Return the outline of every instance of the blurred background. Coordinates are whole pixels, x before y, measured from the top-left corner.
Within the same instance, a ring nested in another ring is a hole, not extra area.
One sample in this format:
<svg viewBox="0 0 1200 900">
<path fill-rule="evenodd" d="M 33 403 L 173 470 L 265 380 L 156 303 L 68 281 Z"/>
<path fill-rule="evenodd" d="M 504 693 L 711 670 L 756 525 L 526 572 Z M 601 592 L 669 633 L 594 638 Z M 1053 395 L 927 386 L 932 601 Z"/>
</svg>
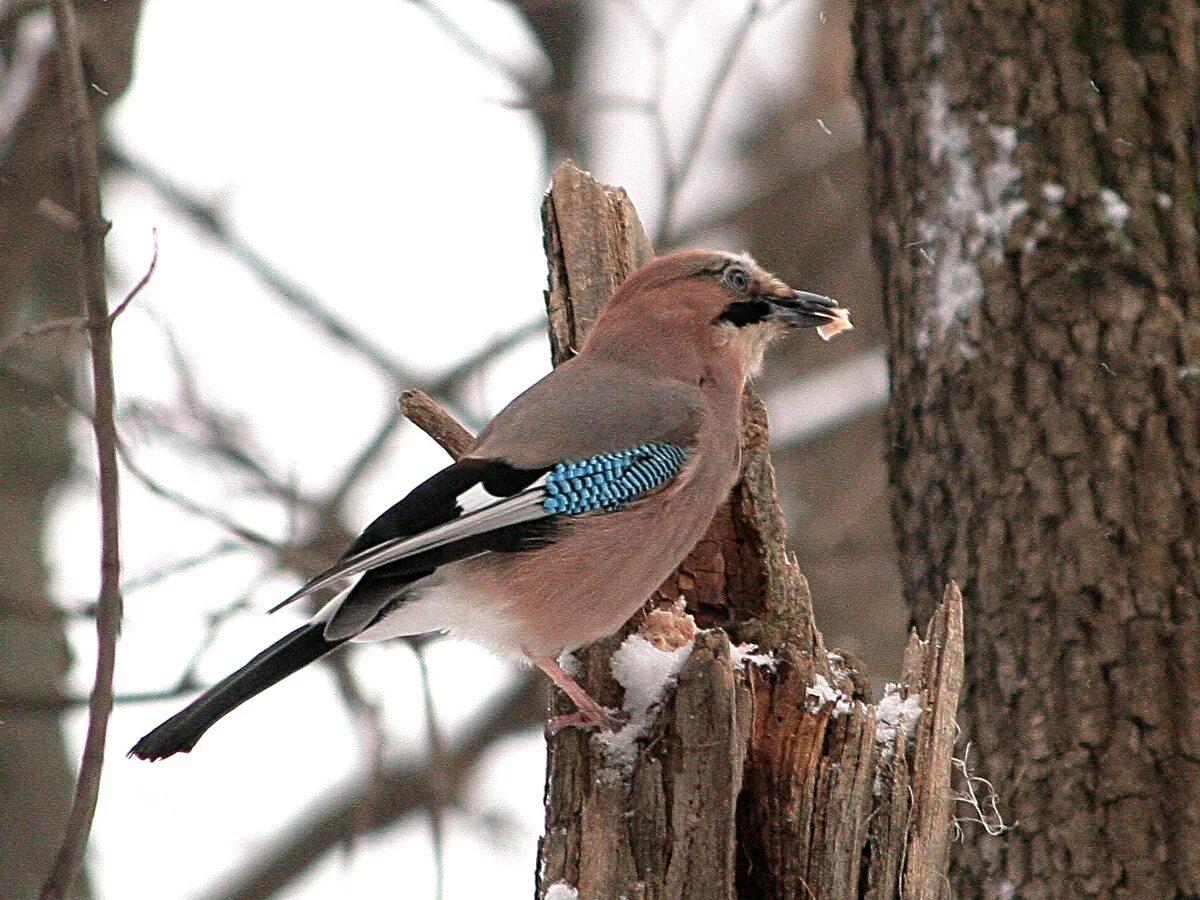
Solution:
<svg viewBox="0 0 1200 900">
<path fill-rule="evenodd" d="M 565 157 L 629 192 L 659 252 L 689 245 L 748 251 L 793 286 L 834 296 L 853 311 L 856 330 L 826 346 L 809 332 L 776 347 L 760 386 L 772 418 L 773 452 L 792 545 L 810 582 L 825 642 L 859 657 L 877 687 L 896 675 L 906 631 L 887 510 L 881 440 L 886 380 L 877 279 L 869 255 L 860 123 L 852 87 L 848 0 L 596 0 L 356 0 L 340 3 L 80 3 L 97 108 L 103 107 L 110 284 L 115 304 L 159 257 L 152 280 L 116 324 L 126 608 L 107 765 L 81 897 L 529 897 L 542 812 L 544 684 L 473 646 L 447 639 L 355 647 L 284 682 L 216 726 L 194 753 L 151 766 L 123 758 L 134 739 L 293 626 L 305 611 L 262 612 L 324 566 L 379 512 L 447 461 L 441 449 L 398 415 L 398 392 L 419 386 L 476 428 L 548 368 L 539 206 L 552 166 Z M 81 745 L 95 653 L 98 511 L 81 337 L 68 331 L 4 339 L 75 308 L 70 242 L 37 204 L 66 191 L 49 13 L 27 3 L 0 6 L 0 538 L 0 894 L 17 897 L 41 881 L 58 841 Z"/>
</svg>

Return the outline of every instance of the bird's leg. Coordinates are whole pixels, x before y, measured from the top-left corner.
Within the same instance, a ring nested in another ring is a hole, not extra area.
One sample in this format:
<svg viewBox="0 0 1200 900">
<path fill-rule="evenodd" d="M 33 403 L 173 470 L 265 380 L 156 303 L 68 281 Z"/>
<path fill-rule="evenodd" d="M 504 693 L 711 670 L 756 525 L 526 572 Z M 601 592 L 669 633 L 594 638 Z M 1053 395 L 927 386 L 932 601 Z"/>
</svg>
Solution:
<svg viewBox="0 0 1200 900">
<path fill-rule="evenodd" d="M 576 704 L 577 712 L 553 717 L 547 725 L 552 734 L 567 726 L 596 727 L 613 733 L 621 728 L 627 719 L 621 712 L 616 713 L 602 706 L 596 701 L 551 657 L 526 654 L 532 663 L 547 675 Z"/>
</svg>

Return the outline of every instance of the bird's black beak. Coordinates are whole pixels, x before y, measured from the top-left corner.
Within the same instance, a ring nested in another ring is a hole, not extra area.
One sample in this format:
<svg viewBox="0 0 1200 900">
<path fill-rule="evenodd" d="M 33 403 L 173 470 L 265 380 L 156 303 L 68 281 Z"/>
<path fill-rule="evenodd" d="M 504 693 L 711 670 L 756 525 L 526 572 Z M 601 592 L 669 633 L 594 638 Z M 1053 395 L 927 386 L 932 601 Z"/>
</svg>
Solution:
<svg viewBox="0 0 1200 900">
<path fill-rule="evenodd" d="M 771 297 L 770 301 L 775 308 L 775 318 L 790 327 L 804 328 L 816 327 L 821 337 L 827 340 L 840 331 L 852 329 L 848 311 L 840 307 L 836 300 L 822 295 L 801 291 L 794 291 L 789 295 L 778 295 Z"/>
<path fill-rule="evenodd" d="M 790 327 L 802 328 L 815 327 L 820 337 L 825 340 L 842 331 L 852 329 L 848 311 L 840 307 L 836 300 L 825 296 L 802 291 L 792 291 L 791 295 L 778 295 L 771 297 L 770 301 L 775 309 L 775 318 Z"/>
<path fill-rule="evenodd" d="M 795 291 L 780 284 L 770 291 L 756 294 L 749 300 L 741 300 L 731 303 L 713 322 L 728 323 L 738 327 L 773 322 L 792 328 L 815 327 L 819 335 L 825 340 L 842 331 L 852 329 L 848 311 L 840 307 L 836 301 L 826 296 L 800 291 Z"/>
<path fill-rule="evenodd" d="M 814 327 L 824 325 L 840 317 L 837 313 L 843 313 L 835 299 L 803 291 L 793 291 L 790 296 L 775 295 L 770 297 L 769 301 L 775 308 L 774 318 L 792 327 Z"/>
</svg>

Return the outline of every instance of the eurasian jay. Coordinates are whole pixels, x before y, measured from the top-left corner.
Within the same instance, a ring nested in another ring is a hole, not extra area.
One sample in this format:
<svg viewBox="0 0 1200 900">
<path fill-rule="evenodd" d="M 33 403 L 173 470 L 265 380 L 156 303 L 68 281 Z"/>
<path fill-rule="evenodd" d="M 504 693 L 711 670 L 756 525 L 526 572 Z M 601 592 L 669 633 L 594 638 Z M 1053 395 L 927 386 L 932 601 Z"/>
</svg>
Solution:
<svg viewBox="0 0 1200 900">
<path fill-rule="evenodd" d="M 565 691 L 579 708 L 569 723 L 615 729 L 619 723 L 560 668 L 554 657 L 616 631 L 635 613 L 699 540 L 739 475 L 740 400 L 746 380 L 759 372 L 767 343 L 791 327 L 817 327 L 823 338 L 851 326 L 846 311 L 829 298 L 791 289 L 746 256 L 713 251 L 682 251 L 656 259 L 628 276 L 602 310 L 578 353 L 512 401 L 485 427 L 465 456 L 427 480 L 371 523 L 336 564 L 307 583 L 280 606 L 336 584 L 346 586 L 308 622 L 279 640 L 137 742 L 130 754 L 151 761 L 189 750 L 212 724 L 248 699 L 343 644 L 445 630 L 533 663 Z"/>
</svg>

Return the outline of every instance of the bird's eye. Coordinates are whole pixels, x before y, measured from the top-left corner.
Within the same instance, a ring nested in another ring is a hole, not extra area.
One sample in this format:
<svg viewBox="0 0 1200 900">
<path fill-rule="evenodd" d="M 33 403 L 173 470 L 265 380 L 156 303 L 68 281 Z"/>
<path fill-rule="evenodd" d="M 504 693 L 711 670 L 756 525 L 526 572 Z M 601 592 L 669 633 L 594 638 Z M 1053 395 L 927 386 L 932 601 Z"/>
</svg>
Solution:
<svg viewBox="0 0 1200 900">
<path fill-rule="evenodd" d="M 749 288 L 751 281 L 749 274 L 743 269 L 735 267 L 729 267 L 724 274 L 724 279 L 726 283 L 736 291 L 740 293 L 745 293 Z"/>
</svg>

